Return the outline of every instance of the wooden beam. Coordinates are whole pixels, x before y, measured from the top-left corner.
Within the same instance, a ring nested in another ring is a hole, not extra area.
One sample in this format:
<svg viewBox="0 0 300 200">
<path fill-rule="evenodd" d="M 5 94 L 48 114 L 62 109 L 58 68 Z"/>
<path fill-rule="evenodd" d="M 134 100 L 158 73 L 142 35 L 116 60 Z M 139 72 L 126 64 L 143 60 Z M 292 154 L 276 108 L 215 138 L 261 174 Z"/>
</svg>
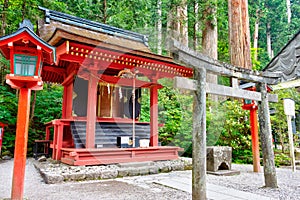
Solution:
<svg viewBox="0 0 300 200">
<path fill-rule="evenodd" d="M 56 58 L 57 56 L 56 60 L 56 64 L 57 66 L 60 60 L 60 56 L 66 54 L 70 53 L 69 52 L 69 42 L 68 40 L 66 41 L 56 48 Z"/>
<path fill-rule="evenodd" d="M 66 72 L 67 71 L 63 68 L 56 67 L 50 66 L 43 66 L 42 70 L 45 71 L 47 71 L 59 74 L 65 76 Z"/>
<path fill-rule="evenodd" d="M 232 97 L 238 98 L 247 99 L 258 101 L 261 101 L 261 93 L 258 92 L 245 90 L 226 86 L 209 83 L 206 83 L 206 92 L 210 94 Z M 191 90 L 195 91 L 197 87 L 196 81 L 192 79 L 190 79 L 183 77 L 175 77 L 174 80 L 174 87 L 184 89 Z M 268 101 L 273 102 L 278 102 L 278 96 L 274 94 L 268 94 Z"/>
<path fill-rule="evenodd" d="M 236 78 L 253 82 L 257 82 L 266 83 L 272 85 L 277 84 L 279 81 L 280 74 L 275 73 L 270 76 L 266 76 L 264 72 L 260 72 L 242 68 L 230 65 L 231 64 L 221 62 L 217 60 L 211 58 L 203 54 L 196 52 L 181 44 L 175 40 L 171 40 L 169 44 L 169 50 L 174 54 L 174 59 L 179 61 L 183 63 L 188 66 L 192 66 L 194 68 L 204 67 L 209 72 L 214 74 Z"/>
</svg>

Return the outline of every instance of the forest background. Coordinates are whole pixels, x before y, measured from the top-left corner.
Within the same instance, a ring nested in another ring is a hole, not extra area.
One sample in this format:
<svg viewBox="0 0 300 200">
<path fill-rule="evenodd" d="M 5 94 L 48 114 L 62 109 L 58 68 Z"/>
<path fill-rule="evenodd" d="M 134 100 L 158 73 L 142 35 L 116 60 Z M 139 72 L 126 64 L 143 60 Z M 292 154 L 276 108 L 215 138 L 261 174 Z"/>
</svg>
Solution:
<svg viewBox="0 0 300 200">
<path fill-rule="evenodd" d="M 17 30 L 20 22 L 24 19 L 29 19 L 36 26 L 37 19 L 43 19 L 44 14 L 37 8 L 40 6 L 95 21 L 144 34 L 149 37 L 149 46 L 154 53 L 169 55 L 165 48 L 165 39 L 170 37 L 170 31 L 181 41 L 196 51 L 205 52 L 207 40 L 208 28 L 216 30 L 216 38 L 215 42 L 217 59 L 225 62 L 230 63 L 228 16 L 228 0 L 128 0 L 124 1 L 114 0 L 0 0 L 0 36 L 9 34 Z M 283 46 L 299 31 L 300 23 L 300 0 L 248 0 L 248 6 L 251 46 L 252 70 L 262 70 L 274 56 L 278 54 Z M 251 138 L 249 123 L 249 112 L 242 109 L 243 101 L 224 97 L 216 99 L 207 98 L 207 145 L 225 145 L 233 147 L 233 161 L 241 163 L 252 163 Z M 176 145 L 184 148 L 183 156 L 191 156 L 192 130 L 192 111 L 193 95 L 187 91 L 183 91 L 172 88 L 172 80 L 159 80 L 164 87 L 159 92 L 159 123 L 164 125 L 159 130 L 159 139 L 163 145 Z M 28 154 L 32 153 L 33 140 L 38 139 L 43 139 L 45 134 L 45 123 L 61 117 L 62 91 L 62 86 L 44 83 L 44 90 L 32 93 L 29 135 Z M 10 88 L 5 82 L 5 76 L 9 71 L 9 63 L 0 54 L 0 121 L 9 124 L 5 129 L 2 151 L 2 155 L 9 155 L 13 154 L 16 127 L 17 99 L 18 92 Z M 284 145 L 287 141 L 287 127 L 281 99 L 287 97 L 296 100 L 296 109 L 299 110 L 300 97 L 297 89 L 288 89 L 283 91 L 275 91 L 279 96 L 279 102 L 270 106 L 276 112 L 271 117 L 274 143 L 276 142 L 282 147 L 280 151 L 276 151 L 276 164 L 288 164 L 289 160 L 285 153 L 287 150 Z M 149 93 L 144 89 L 142 99 L 142 110 L 141 121 L 149 121 Z M 223 77 L 217 77 L 217 83 L 229 86 L 229 80 Z M 296 127 L 300 127 L 299 115 L 296 119 Z"/>
</svg>

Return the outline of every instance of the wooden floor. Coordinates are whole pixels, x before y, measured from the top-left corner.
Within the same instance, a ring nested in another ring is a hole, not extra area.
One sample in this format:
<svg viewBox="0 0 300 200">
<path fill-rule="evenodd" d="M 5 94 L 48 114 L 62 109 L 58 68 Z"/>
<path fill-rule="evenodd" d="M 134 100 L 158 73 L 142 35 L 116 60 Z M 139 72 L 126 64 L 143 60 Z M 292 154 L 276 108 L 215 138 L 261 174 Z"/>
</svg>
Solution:
<svg viewBox="0 0 300 200">
<path fill-rule="evenodd" d="M 61 162 L 71 165 L 79 166 L 88 165 L 92 165 L 111 164 L 115 163 L 136 162 L 150 161 L 169 160 L 173 160 L 178 158 L 178 151 L 182 151 L 183 149 L 178 147 L 170 146 L 157 146 L 159 147 L 137 148 L 110 148 L 88 149 L 61 148 L 62 153 Z"/>
</svg>

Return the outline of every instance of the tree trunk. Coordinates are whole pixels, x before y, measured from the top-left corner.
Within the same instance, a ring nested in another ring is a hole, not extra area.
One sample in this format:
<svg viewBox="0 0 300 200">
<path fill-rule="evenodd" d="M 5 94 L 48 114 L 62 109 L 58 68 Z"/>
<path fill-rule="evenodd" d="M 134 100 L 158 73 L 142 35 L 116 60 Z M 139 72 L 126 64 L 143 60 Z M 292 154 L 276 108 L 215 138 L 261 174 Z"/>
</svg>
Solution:
<svg viewBox="0 0 300 200">
<path fill-rule="evenodd" d="M 255 29 L 254 32 L 253 44 L 254 52 L 254 60 L 256 60 L 257 62 L 258 56 L 258 39 L 259 27 L 260 15 L 259 17 L 260 10 L 258 9 L 257 8 L 256 13 Z"/>
<path fill-rule="evenodd" d="M 157 2 L 157 12 L 158 16 L 157 27 L 157 52 L 160 56 L 162 53 L 162 2 L 163 1 L 159 0 Z"/>
<path fill-rule="evenodd" d="M 22 11 L 22 22 L 26 17 L 26 8 L 27 8 L 26 4 L 26 0 L 23 0 Z"/>
<path fill-rule="evenodd" d="M 228 23 L 229 27 L 229 32 L 230 44 L 229 42 L 230 48 L 230 56 L 231 64 L 237 66 L 242 67 L 244 62 L 242 61 L 244 60 L 243 55 L 243 49 L 242 28 L 242 20 L 241 15 L 242 17 L 241 8 L 241 0 L 228 0 L 228 13 L 229 19 Z"/>
<path fill-rule="evenodd" d="M 188 46 L 188 24 L 187 7 L 187 2 L 186 0 L 182 0 L 178 7 L 177 8 L 177 22 L 176 29 L 178 33 L 180 41 L 180 42 L 186 46 Z"/>
<path fill-rule="evenodd" d="M 36 103 L 36 99 L 37 93 L 35 90 L 33 93 L 33 100 L 31 104 L 31 110 L 29 122 L 29 125 L 31 125 L 33 121 L 35 108 Z"/>
<path fill-rule="evenodd" d="M 2 23 L 1 30 L 0 34 L 1 34 L 0 36 L 4 36 L 6 33 L 7 22 L 6 21 L 8 6 L 9 0 L 4 0 L 3 10 L 2 15 Z"/>
<path fill-rule="evenodd" d="M 291 15 L 292 17 L 291 8 L 291 4 L 290 0 L 286 0 L 287 10 L 287 20 L 289 25 L 291 22 Z"/>
<path fill-rule="evenodd" d="M 102 22 L 105 24 L 106 24 L 107 18 L 107 0 L 103 0 L 103 18 Z"/>
<path fill-rule="evenodd" d="M 217 59 L 218 59 L 218 44 L 217 23 L 217 5 L 208 5 L 203 13 L 203 21 L 204 27 L 202 31 L 202 52 L 212 58 Z M 216 84 L 218 83 L 218 79 L 217 75 L 209 73 L 208 73 L 206 78 L 207 82 Z M 218 101 L 218 96 L 216 95 L 210 95 L 211 99 L 214 101 Z"/>
<path fill-rule="evenodd" d="M 195 16 L 194 29 L 193 42 L 194 50 L 197 51 L 198 47 L 198 38 L 197 34 L 199 30 L 199 21 L 198 23 L 199 15 L 199 5 L 197 1 L 195 1 L 194 4 L 194 12 Z"/>
<path fill-rule="evenodd" d="M 271 43 L 271 26 L 269 21 L 267 24 L 267 35 L 266 33 L 267 37 L 267 49 L 268 55 L 270 59 L 273 58 Z"/>
<path fill-rule="evenodd" d="M 183 18 L 182 25 L 182 30 L 183 42 L 181 42 L 187 46 L 188 46 L 188 14 L 187 1 L 185 1 L 187 0 L 183 1 L 182 10 L 182 20 Z"/>
<path fill-rule="evenodd" d="M 243 47 L 244 63 L 242 67 L 246 68 L 247 69 L 252 69 L 251 55 L 250 44 L 251 43 L 250 40 L 249 18 L 248 11 L 248 0 L 242 0 L 241 2 L 242 20 L 242 27 L 243 33 L 242 37 L 243 41 Z"/>
<path fill-rule="evenodd" d="M 266 187 L 277 188 L 277 179 L 275 165 L 274 158 L 274 154 L 272 146 L 272 141 L 271 124 L 270 120 L 269 107 L 267 93 L 267 84 L 263 84 L 262 83 L 258 84 L 256 88 L 257 88 L 258 92 L 261 92 L 261 100 L 258 104 L 259 108 L 259 115 L 258 113 L 259 119 L 259 123 L 261 144 L 263 155 L 263 166 L 264 171 L 265 185 Z"/>
</svg>

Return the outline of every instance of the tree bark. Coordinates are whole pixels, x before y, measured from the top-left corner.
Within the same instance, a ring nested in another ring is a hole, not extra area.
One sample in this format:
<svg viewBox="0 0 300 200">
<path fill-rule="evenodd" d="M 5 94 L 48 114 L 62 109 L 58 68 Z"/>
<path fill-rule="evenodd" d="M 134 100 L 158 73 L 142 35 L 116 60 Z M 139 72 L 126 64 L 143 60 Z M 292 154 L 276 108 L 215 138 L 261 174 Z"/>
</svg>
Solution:
<svg viewBox="0 0 300 200">
<path fill-rule="evenodd" d="M 102 22 L 105 24 L 106 24 L 107 18 L 107 0 L 103 0 L 103 12 L 102 10 L 103 14 L 103 18 Z"/>
<path fill-rule="evenodd" d="M 203 53 L 214 59 L 218 59 L 218 44 L 217 23 L 217 5 L 211 6 L 213 5 L 207 5 L 204 12 L 203 13 L 203 22 L 205 26 L 204 27 L 202 31 L 202 49 Z M 216 84 L 218 83 L 218 79 L 217 75 L 209 73 L 207 73 L 207 82 Z M 213 101 L 217 101 L 219 96 L 215 95 L 210 95 L 210 96 Z"/>
<path fill-rule="evenodd" d="M 33 121 L 35 108 L 36 103 L 36 99 L 37 93 L 35 90 L 33 93 L 33 100 L 31 104 L 31 110 L 30 114 L 29 125 L 31 125 Z"/>
<path fill-rule="evenodd" d="M 197 89 L 195 92 L 193 114 L 193 138 L 192 142 L 193 150 L 192 154 L 193 160 L 192 159 L 193 164 L 192 177 L 192 200 L 207 200 L 206 193 L 206 88 L 205 90 L 206 84 L 206 69 L 201 68 L 199 69 L 194 69 L 194 78 L 197 83 Z"/>
<path fill-rule="evenodd" d="M 261 92 L 262 101 L 258 103 L 259 108 L 259 112 L 258 117 L 259 115 L 260 132 L 260 136 L 263 155 L 263 159 L 265 186 L 267 187 L 276 188 L 278 187 L 277 183 L 276 168 L 275 170 L 274 154 L 272 146 L 272 141 L 271 124 L 270 120 L 269 107 L 267 93 L 267 84 L 263 84 L 261 83 L 257 85 L 257 87 L 258 92 Z"/>
<path fill-rule="evenodd" d="M 2 15 L 2 20 L 1 33 L 0 31 L 1 36 L 4 36 L 6 33 L 7 21 L 6 23 L 7 11 L 9 4 L 8 5 L 9 1 L 10 0 L 4 0 L 3 10 Z"/>
<path fill-rule="evenodd" d="M 157 12 L 158 16 L 157 27 L 157 52 L 160 56 L 162 53 L 162 2 L 163 1 L 159 0 L 157 2 Z"/>
<path fill-rule="evenodd" d="M 270 59 L 273 58 L 272 50 L 271 41 L 271 26 L 269 21 L 267 24 L 267 35 L 266 33 L 267 37 L 267 49 L 268 55 Z"/>
<path fill-rule="evenodd" d="M 286 0 L 287 10 L 287 20 L 289 25 L 291 22 L 291 15 L 292 17 L 291 8 L 291 4 L 290 0 Z"/>
<path fill-rule="evenodd" d="M 251 43 L 250 40 L 249 18 L 248 11 L 248 0 L 242 0 L 241 2 L 242 20 L 242 27 L 243 33 L 242 37 L 243 41 L 243 47 L 244 63 L 242 67 L 246 68 L 247 69 L 252 69 L 251 55 L 250 44 Z"/>
<path fill-rule="evenodd" d="M 22 11 L 22 22 L 25 18 L 26 14 L 26 8 L 27 8 L 26 4 L 26 0 L 23 0 Z"/>
<path fill-rule="evenodd" d="M 177 8 L 177 23 L 176 29 L 179 35 L 180 42 L 186 46 L 188 46 L 188 24 L 187 7 L 187 2 L 186 0 L 182 0 Z"/>
<path fill-rule="evenodd" d="M 260 11 L 258 8 L 256 11 L 255 29 L 254 32 L 253 44 L 254 52 L 254 60 L 256 60 L 257 62 L 258 56 L 258 41 L 259 25 L 260 17 L 259 15 Z"/>
<path fill-rule="evenodd" d="M 199 29 L 199 24 L 198 20 L 199 16 L 199 4 L 196 0 L 194 3 L 194 12 L 195 16 L 194 29 L 193 42 L 194 50 L 197 51 L 198 47 L 198 36 L 197 36 Z"/>
<path fill-rule="evenodd" d="M 243 55 L 243 49 L 242 28 L 242 20 L 241 15 L 242 17 L 241 8 L 241 0 L 228 0 L 228 12 L 229 22 L 228 20 L 229 28 L 229 32 L 230 44 L 229 42 L 230 50 L 230 56 L 231 64 L 237 66 L 242 67 L 244 62 L 242 61 L 244 60 Z"/>
</svg>

